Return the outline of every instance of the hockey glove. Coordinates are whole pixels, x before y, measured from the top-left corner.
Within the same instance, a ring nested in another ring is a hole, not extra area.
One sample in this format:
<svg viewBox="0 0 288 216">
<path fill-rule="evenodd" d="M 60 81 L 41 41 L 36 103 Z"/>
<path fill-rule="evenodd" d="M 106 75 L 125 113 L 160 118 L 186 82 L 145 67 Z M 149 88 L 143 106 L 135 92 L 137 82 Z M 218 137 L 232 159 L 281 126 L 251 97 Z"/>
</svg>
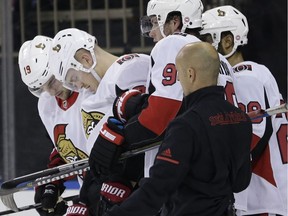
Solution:
<svg viewBox="0 0 288 216">
<path fill-rule="evenodd" d="M 68 206 L 67 206 L 65 201 L 61 200 L 63 201 L 58 202 L 59 197 L 63 192 L 65 189 L 65 185 L 64 187 L 63 182 L 58 182 L 54 183 L 51 183 L 37 187 L 35 189 L 35 194 L 34 199 L 35 203 L 40 203 L 42 204 L 42 208 L 40 208 L 36 209 L 41 216 L 59 216 L 64 215 L 66 211 Z"/>
<path fill-rule="evenodd" d="M 98 205 L 100 198 L 100 191 L 102 183 L 102 182 L 99 178 L 95 178 L 90 172 L 91 171 L 87 171 L 81 188 L 80 191 L 79 201 L 83 203 L 85 203 L 89 210 L 89 213 L 92 215 L 98 215 L 96 214 L 98 206 Z"/>
<path fill-rule="evenodd" d="M 89 165 L 92 172 L 95 176 L 102 174 L 104 175 L 108 175 L 114 166 L 117 162 L 120 156 L 122 150 L 121 146 L 124 141 L 123 132 L 123 123 L 113 117 L 109 117 L 106 123 L 102 127 L 91 151 L 89 158 Z"/>
<path fill-rule="evenodd" d="M 80 203 L 78 199 L 77 201 L 73 201 L 73 205 L 68 207 L 66 214 L 66 216 L 89 216 L 89 212 L 88 209 L 84 203 L 81 202 Z"/>
<path fill-rule="evenodd" d="M 100 195 L 99 212 L 101 216 L 103 214 L 114 205 L 120 205 L 123 201 L 129 197 L 133 189 L 132 185 L 129 181 L 118 175 L 113 175 L 109 176 L 108 180 L 103 183 L 101 189 Z"/>
<path fill-rule="evenodd" d="M 146 94 L 142 94 L 139 90 L 133 89 L 132 89 L 125 92 L 121 95 L 116 98 L 113 105 L 113 116 L 122 122 L 125 123 L 133 116 L 137 114 L 142 110 L 142 106 L 144 103 L 146 98 Z"/>
</svg>

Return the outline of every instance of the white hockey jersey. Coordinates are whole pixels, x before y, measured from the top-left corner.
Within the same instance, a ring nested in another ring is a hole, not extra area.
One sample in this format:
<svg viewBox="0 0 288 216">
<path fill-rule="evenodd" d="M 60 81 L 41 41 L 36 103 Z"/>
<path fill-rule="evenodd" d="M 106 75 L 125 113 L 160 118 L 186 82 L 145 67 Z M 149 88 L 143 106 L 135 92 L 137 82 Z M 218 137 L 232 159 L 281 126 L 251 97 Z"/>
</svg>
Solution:
<svg viewBox="0 0 288 216">
<path fill-rule="evenodd" d="M 109 68 L 106 72 L 97 89 L 96 93 L 85 100 L 82 104 L 81 110 L 83 121 L 83 125 L 85 132 L 86 137 L 88 138 L 87 145 L 87 152 L 90 152 L 92 148 L 102 126 L 106 121 L 109 116 L 113 116 L 112 110 L 112 106 L 116 96 L 130 89 L 137 89 L 144 93 L 145 93 L 145 87 L 147 79 L 149 66 L 149 56 L 144 54 L 138 54 L 130 54 L 124 55 L 117 59 Z"/>
<path fill-rule="evenodd" d="M 77 160 L 83 159 L 88 157 L 86 150 L 86 138 L 84 135 L 82 125 L 82 118 L 80 114 L 81 105 L 82 101 L 92 94 L 86 90 L 80 93 L 74 92 L 72 94 L 68 99 L 64 101 L 58 98 L 51 96 L 47 92 L 43 92 L 40 97 L 38 103 L 38 109 L 40 117 L 55 147 L 62 158 L 66 163 L 73 162 Z"/>
<path fill-rule="evenodd" d="M 156 115 L 163 115 L 167 113 L 167 109 L 174 109 L 173 104 L 177 104 L 171 102 L 176 101 L 181 102 L 183 98 L 183 91 L 179 81 L 177 81 L 177 71 L 175 67 L 175 59 L 180 49 L 189 43 L 200 42 L 200 40 L 195 36 L 184 33 L 175 33 L 164 38 L 157 43 L 151 52 L 151 60 L 149 76 L 147 82 L 147 86 L 150 86 L 148 90 L 153 86 L 155 90 L 150 97 L 150 102 L 148 108 L 143 115 L 139 117 L 140 123 L 142 118 L 143 125 L 147 125 L 147 128 L 155 128 L 154 132 L 160 134 L 167 126 L 166 121 L 160 126 L 158 120 L 155 124 Z M 223 56 L 219 54 L 220 61 L 221 63 L 219 72 L 218 85 L 224 86 L 226 95 L 225 96 L 228 101 L 236 106 L 237 102 L 233 85 L 233 75 L 232 68 L 228 61 Z M 149 168 L 153 165 L 156 153 L 159 149 L 155 149 L 145 152 L 145 177 L 149 176 Z M 172 119 L 176 116 L 178 110 L 175 111 L 171 110 L 170 113 L 175 114 Z M 149 111 L 149 106 L 151 106 L 152 111 L 156 106 L 157 112 Z M 164 120 L 172 118 L 163 116 Z M 165 105 L 163 98 L 168 99 Z M 152 112 L 155 116 L 151 116 Z"/>
<path fill-rule="evenodd" d="M 251 182 L 247 189 L 235 195 L 236 200 L 235 205 L 238 215 L 247 215 L 265 213 L 269 213 L 283 215 L 287 215 L 287 186 L 288 182 L 287 176 L 288 172 L 287 159 L 287 117 L 283 114 L 272 116 L 272 121 L 273 131 L 267 147 L 259 159 L 252 163 L 252 169 L 253 172 Z M 240 108 L 247 112 L 249 112 L 260 109 L 265 109 L 272 107 L 279 106 L 282 99 L 275 79 L 269 70 L 264 66 L 250 61 L 246 61 L 233 66 L 235 79 L 234 85 Z M 267 118 L 253 121 L 253 137 L 252 150 L 263 135 L 265 130 Z M 265 94 L 267 99 L 265 100 Z"/>
</svg>

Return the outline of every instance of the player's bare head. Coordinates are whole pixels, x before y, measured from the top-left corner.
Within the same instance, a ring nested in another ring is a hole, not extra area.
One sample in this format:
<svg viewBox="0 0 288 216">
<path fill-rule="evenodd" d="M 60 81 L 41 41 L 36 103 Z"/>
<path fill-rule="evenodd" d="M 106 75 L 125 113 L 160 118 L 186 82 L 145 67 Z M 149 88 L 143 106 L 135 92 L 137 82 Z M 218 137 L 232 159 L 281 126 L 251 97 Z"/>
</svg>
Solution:
<svg viewBox="0 0 288 216">
<path fill-rule="evenodd" d="M 147 14 L 148 18 L 153 19 L 151 18 L 156 17 L 160 31 L 163 37 L 167 36 L 173 33 L 173 28 L 177 29 L 177 31 L 185 32 L 186 29 L 191 29 L 200 28 L 202 24 L 202 18 L 201 20 L 203 9 L 203 5 L 201 0 L 149 0 L 147 7 Z M 141 21 L 141 29 L 143 35 L 149 35 L 148 33 L 150 32 L 149 25 L 144 24 L 143 25 Z M 165 32 L 164 29 L 164 25 L 171 25 L 170 27 L 166 26 Z M 151 29 L 154 26 L 150 25 Z"/>
<path fill-rule="evenodd" d="M 200 88 L 217 84 L 217 82 L 219 71 L 220 62 L 218 53 L 212 45 L 208 43 L 204 42 L 197 42 L 188 44 L 181 49 L 176 57 L 176 66 L 178 73 L 178 78 L 182 86 L 185 96 L 192 92 Z"/>
<path fill-rule="evenodd" d="M 207 41 L 209 40 L 216 49 L 227 58 L 228 58 L 234 54 L 238 47 L 240 47 L 248 43 L 248 39 L 247 37 L 249 29 L 247 20 L 245 16 L 238 10 L 232 6 L 228 5 L 225 5 L 208 10 L 204 12 L 202 17 L 203 21 L 203 28 L 200 33 L 203 39 Z M 227 40 L 225 43 L 221 40 Z M 227 47 L 231 45 L 231 48 Z"/>
</svg>

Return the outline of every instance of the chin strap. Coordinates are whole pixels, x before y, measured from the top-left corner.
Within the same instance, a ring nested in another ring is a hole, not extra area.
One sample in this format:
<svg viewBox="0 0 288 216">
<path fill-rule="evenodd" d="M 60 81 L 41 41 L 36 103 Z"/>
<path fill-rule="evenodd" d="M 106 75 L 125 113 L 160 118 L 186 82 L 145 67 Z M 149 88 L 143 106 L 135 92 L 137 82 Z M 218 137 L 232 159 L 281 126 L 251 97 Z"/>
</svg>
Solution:
<svg viewBox="0 0 288 216">
<path fill-rule="evenodd" d="M 235 52 L 237 48 L 238 47 L 233 47 L 232 51 L 226 55 L 223 56 L 227 59 L 232 56 Z"/>
<path fill-rule="evenodd" d="M 100 83 L 102 79 L 101 78 L 98 74 L 93 68 L 91 71 L 92 74 L 99 83 Z"/>
</svg>

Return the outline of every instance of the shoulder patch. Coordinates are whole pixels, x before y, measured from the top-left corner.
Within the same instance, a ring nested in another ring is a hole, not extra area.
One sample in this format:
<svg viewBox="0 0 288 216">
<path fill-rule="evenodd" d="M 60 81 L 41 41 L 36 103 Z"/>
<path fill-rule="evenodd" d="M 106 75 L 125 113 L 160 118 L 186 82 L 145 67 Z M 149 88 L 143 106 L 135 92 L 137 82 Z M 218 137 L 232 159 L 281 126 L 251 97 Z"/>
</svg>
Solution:
<svg viewBox="0 0 288 216">
<path fill-rule="evenodd" d="M 240 65 L 234 68 L 233 67 L 234 72 L 239 72 L 247 70 L 252 71 L 252 65 L 247 65 L 249 64 L 245 65 Z"/>
</svg>

